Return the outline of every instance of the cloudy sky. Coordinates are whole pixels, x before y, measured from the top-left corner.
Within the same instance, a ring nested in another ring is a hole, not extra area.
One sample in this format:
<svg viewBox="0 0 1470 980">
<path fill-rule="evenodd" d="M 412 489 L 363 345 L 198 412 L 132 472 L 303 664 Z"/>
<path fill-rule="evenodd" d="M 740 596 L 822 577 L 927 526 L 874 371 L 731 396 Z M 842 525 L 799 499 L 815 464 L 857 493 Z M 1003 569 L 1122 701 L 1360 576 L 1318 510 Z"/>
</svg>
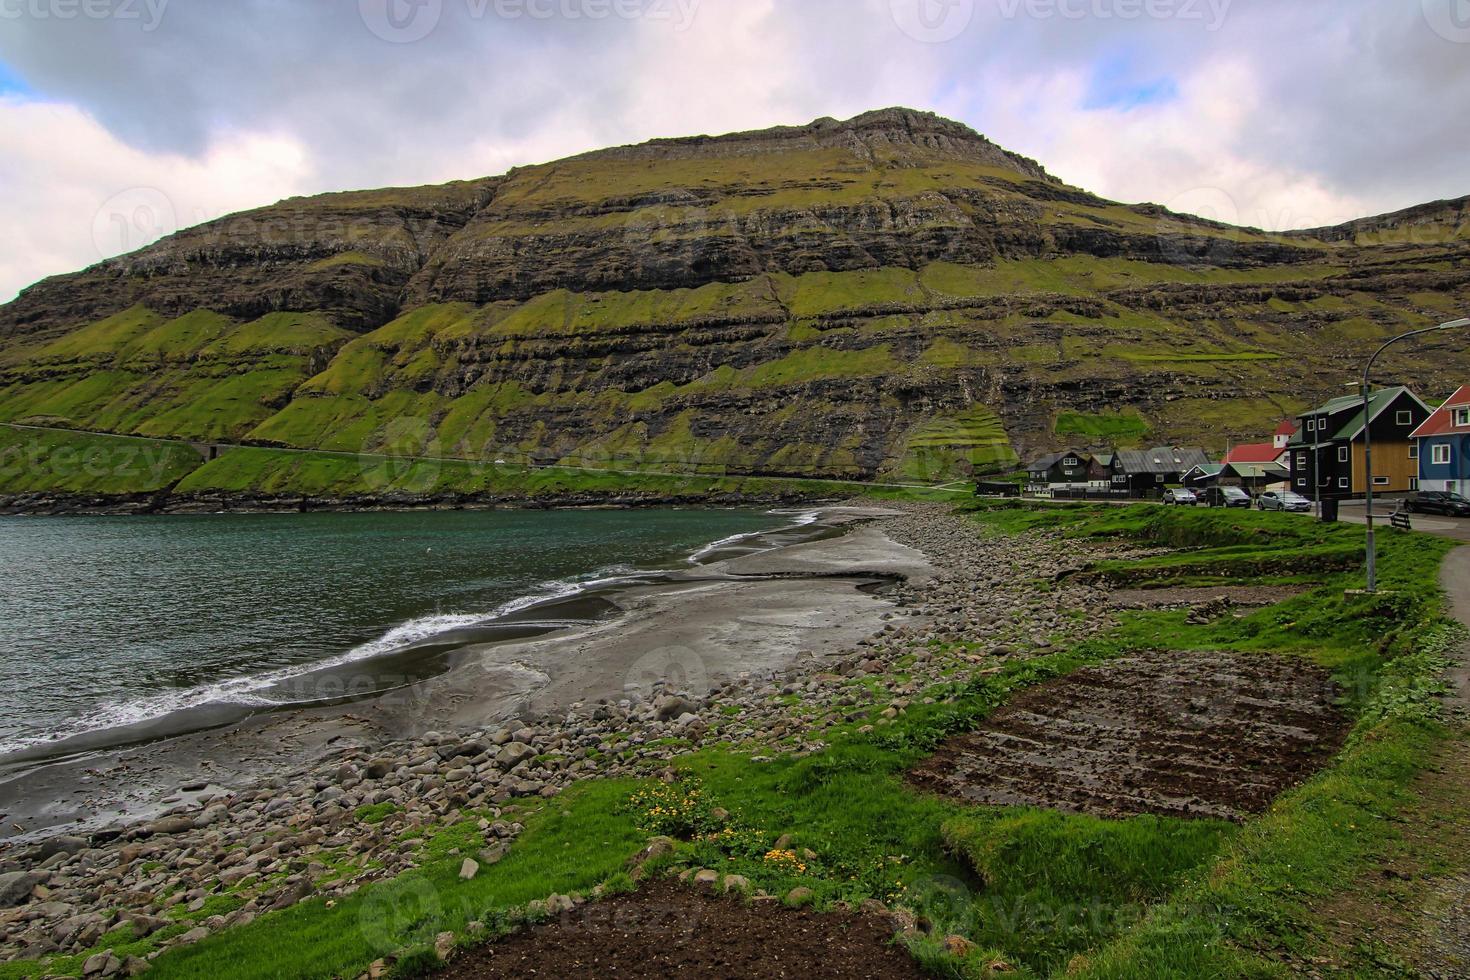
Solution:
<svg viewBox="0 0 1470 980">
<path fill-rule="evenodd" d="M 297 194 L 480 176 L 605 145 L 848 116 L 884 105 L 911 105 L 961 120 L 1074 184 L 1123 202 L 1153 201 L 1217 218 L 1270 228 L 1314 226 L 1470 192 L 1470 0 L 292 0 L 0 0 L 0 188 L 10 209 L 0 235 L 0 302 L 42 276 L 73 270 L 201 220 Z"/>
</svg>

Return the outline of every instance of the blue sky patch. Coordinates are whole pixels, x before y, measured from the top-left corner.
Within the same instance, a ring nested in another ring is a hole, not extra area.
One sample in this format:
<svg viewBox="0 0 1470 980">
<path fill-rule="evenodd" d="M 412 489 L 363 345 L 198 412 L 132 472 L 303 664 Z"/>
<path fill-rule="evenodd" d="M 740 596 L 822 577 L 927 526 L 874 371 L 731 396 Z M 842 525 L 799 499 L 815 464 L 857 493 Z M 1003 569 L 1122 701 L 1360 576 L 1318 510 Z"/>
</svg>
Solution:
<svg viewBox="0 0 1470 980">
<path fill-rule="evenodd" d="M 1141 72 L 1130 57 L 1119 56 L 1099 62 L 1094 71 L 1082 107 L 1088 110 L 1115 109 L 1125 111 L 1144 106 L 1166 103 L 1179 97 L 1177 81 L 1169 75 L 1155 75 L 1150 77 Z"/>
<path fill-rule="evenodd" d="M 4 62 L 0 60 L 0 95 L 11 94 L 28 94 L 32 91 L 21 78 Z"/>
</svg>

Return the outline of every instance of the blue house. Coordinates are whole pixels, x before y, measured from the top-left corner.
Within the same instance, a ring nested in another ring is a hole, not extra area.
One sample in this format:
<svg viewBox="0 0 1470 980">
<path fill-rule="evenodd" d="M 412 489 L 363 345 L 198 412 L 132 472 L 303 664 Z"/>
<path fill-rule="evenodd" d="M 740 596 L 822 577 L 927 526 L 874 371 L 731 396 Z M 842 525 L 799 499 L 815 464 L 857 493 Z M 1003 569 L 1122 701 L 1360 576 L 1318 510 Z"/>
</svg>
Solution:
<svg viewBox="0 0 1470 980">
<path fill-rule="evenodd" d="M 1418 488 L 1426 490 L 1447 490 L 1470 495 L 1470 384 L 1461 387 L 1410 435 L 1416 442 L 1418 457 Z"/>
</svg>

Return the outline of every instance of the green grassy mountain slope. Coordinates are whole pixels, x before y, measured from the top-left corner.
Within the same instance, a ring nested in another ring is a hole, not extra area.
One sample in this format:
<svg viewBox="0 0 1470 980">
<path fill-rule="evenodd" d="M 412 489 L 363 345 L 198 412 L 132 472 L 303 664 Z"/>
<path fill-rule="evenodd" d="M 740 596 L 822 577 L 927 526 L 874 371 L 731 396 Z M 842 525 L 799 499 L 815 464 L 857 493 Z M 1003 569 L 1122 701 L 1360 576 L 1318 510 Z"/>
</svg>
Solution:
<svg viewBox="0 0 1470 980">
<path fill-rule="evenodd" d="M 1206 443 L 1262 437 L 1284 416 L 1341 389 L 1373 340 L 1470 311 L 1470 228 L 1465 201 L 1444 202 L 1329 229 L 1275 235 L 1104 200 L 1065 185 L 957 123 L 898 108 L 755 133 L 661 141 L 593 153 L 477 181 L 296 199 L 187 230 L 138 252 L 35 285 L 0 310 L 0 421 L 279 447 L 532 463 L 582 463 L 684 473 L 931 481 L 1010 468 L 1018 458 L 1101 431 L 1135 442 Z M 1404 351 L 1384 370 L 1434 398 L 1470 377 L 1470 357 L 1458 339 L 1451 349 Z M 262 461 L 255 487 L 290 492 L 290 474 Z M 228 486 L 253 485 L 236 460 Z"/>
</svg>

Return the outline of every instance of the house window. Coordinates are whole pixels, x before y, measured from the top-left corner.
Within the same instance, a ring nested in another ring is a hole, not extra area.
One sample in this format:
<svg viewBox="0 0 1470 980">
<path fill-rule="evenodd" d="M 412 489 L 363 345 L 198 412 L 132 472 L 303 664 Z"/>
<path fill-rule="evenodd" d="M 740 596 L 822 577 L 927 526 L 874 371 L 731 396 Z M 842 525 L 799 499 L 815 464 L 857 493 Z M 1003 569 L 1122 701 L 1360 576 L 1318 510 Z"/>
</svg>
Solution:
<svg viewBox="0 0 1470 980">
<path fill-rule="evenodd" d="M 1345 446 L 1338 448 L 1338 462 L 1347 462 L 1349 459 L 1349 448 Z"/>
<path fill-rule="evenodd" d="M 1069 457 L 1063 460 L 1063 465 L 1067 467 L 1073 467 L 1077 466 L 1079 461 L 1075 458 Z"/>
<path fill-rule="evenodd" d="M 1387 486 L 1390 482 L 1390 478 L 1386 476 L 1375 476 L 1373 481 L 1375 486 Z"/>
<path fill-rule="evenodd" d="M 1449 464 L 1451 461 L 1451 446 L 1448 444 L 1437 444 L 1432 447 L 1432 462 L 1435 464 Z"/>
<path fill-rule="evenodd" d="M 1419 482 L 1418 478 L 1410 477 L 1408 482 L 1410 491 L 1417 491 L 1419 488 Z"/>
<path fill-rule="evenodd" d="M 1307 431 L 1311 432 L 1315 432 L 1317 427 L 1315 419 L 1308 419 L 1306 422 L 1306 427 Z"/>
<path fill-rule="evenodd" d="M 1346 489 L 1349 487 L 1349 479 L 1346 477 L 1339 477 L 1339 488 Z"/>
<path fill-rule="evenodd" d="M 1407 426 L 1412 425 L 1412 411 L 1398 411 L 1396 414 L 1396 421 L 1399 426 Z"/>
<path fill-rule="evenodd" d="M 1470 408 L 1456 408 L 1453 413 L 1454 421 L 1454 426 L 1459 427 L 1470 426 Z"/>
<path fill-rule="evenodd" d="M 1307 483 L 1307 480 L 1303 478 L 1299 478 L 1296 482 L 1299 487 L 1306 487 Z"/>
<path fill-rule="evenodd" d="M 1299 453 L 1296 458 L 1297 466 L 1300 467 L 1305 467 L 1307 464 L 1307 455 L 1304 453 Z"/>
<path fill-rule="evenodd" d="M 1408 453 L 1408 458 L 1412 460 L 1417 460 L 1419 457 L 1419 447 L 1417 443 L 1413 443 L 1409 446 Z"/>
</svg>

